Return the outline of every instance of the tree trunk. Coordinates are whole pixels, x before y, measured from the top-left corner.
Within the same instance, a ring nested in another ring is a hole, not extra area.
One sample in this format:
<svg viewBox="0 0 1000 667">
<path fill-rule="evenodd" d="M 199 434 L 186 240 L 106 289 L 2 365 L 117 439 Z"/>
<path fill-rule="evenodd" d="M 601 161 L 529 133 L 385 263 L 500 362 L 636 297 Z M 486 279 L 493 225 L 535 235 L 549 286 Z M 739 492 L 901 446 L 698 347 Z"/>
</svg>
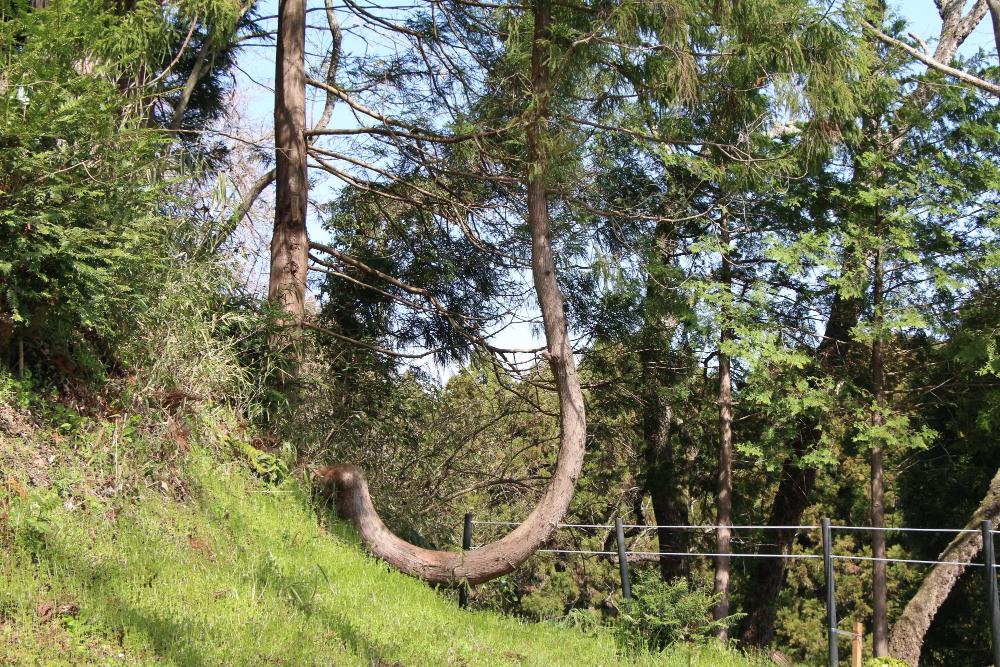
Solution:
<svg viewBox="0 0 1000 667">
<path fill-rule="evenodd" d="M 987 4 L 990 12 L 995 44 L 998 55 L 1000 57 L 1000 0 L 987 0 Z"/>
<path fill-rule="evenodd" d="M 650 495 L 655 523 L 660 526 L 683 525 L 688 524 L 688 508 L 677 472 L 673 406 L 663 392 L 679 377 L 670 358 L 672 341 L 679 322 L 664 303 L 672 297 L 651 271 L 646 283 L 646 334 L 643 338 L 644 349 L 641 355 L 643 374 L 642 429 L 644 442 L 644 488 Z M 672 262 L 676 246 L 672 224 L 661 221 L 656 224 L 654 254 L 650 259 L 651 263 L 667 265 Z M 687 552 L 689 541 L 687 531 L 657 528 L 659 552 Z M 689 575 L 689 561 L 685 557 L 661 556 L 659 562 L 661 576 L 665 581 Z"/>
<path fill-rule="evenodd" d="M 271 303 L 283 313 L 284 334 L 276 337 L 272 344 L 278 350 L 292 351 L 291 375 L 295 375 L 299 352 L 300 330 L 304 315 L 305 292 L 308 260 L 308 238 L 306 224 L 308 195 L 307 160 L 305 137 L 305 0 L 281 0 L 279 7 L 274 118 L 276 169 L 276 206 L 272 239 L 268 297 Z"/>
<path fill-rule="evenodd" d="M 886 398 L 884 384 L 883 346 L 881 329 L 883 321 L 883 280 L 884 268 L 882 254 L 880 250 L 875 253 L 873 284 L 873 305 L 875 329 L 871 353 L 872 388 L 875 404 L 871 418 L 872 426 L 876 428 L 882 425 Z M 886 559 L 886 536 L 883 530 L 885 523 L 884 492 L 883 449 L 881 442 L 875 441 L 871 453 L 871 526 L 877 529 L 871 532 L 872 556 L 877 559 Z M 888 656 L 887 587 L 887 562 L 876 560 L 872 563 L 873 571 L 872 589 L 873 601 L 873 650 L 875 657 Z"/>
<path fill-rule="evenodd" d="M 924 638 L 938 610 L 947 598 L 955 584 L 967 568 L 963 565 L 948 565 L 940 564 L 934 566 L 925 578 L 917 592 L 909 601 L 900 617 L 893 626 L 889 641 L 889 655 L 904 660 L 913 667 L 918 666 Z M 987 519 L 995 521 L 1000 517 L 1000 469 L 992 480 L 983 501 L 965 526 L 966 532 L 958 534 L 937 559 L 943 561 L 969 563 L 977 556 L 982 546 L 982 536 L 979 528 L 982 521 Z"/>
<path fill-rule="evenodd" d="M 531 63 L 531 80 L 534 111 L 527 127 L 529 161 L 527 179 L 528 222 L 532 240 L 532 275 L 542 315 L 549 362 L 554 376 L 560 402 L 561 440 L 554 473 L 539 504 L 520 525 L 502 539 L 476 550 L 464 552 L 435 551 L 417 547 L 397 537 L 385 527 L 373 507 L 364 474 L 356 466 L 342 465 L 320 470 L 319 479 L 336 484 L 336 505 L 340 514 L 354 523 L 364 543 L 372 553 L 402 571 L 433 583 L 463 582 L 480 583 L 508 573 L 528 558 L 548 540 L 568 508 L 583 462 L 586 428 L 583 398 L 569 337 L 563 301 L 556 279 L 556 269 L 552 250 L 545 178 L 546 169 L 543 136 L 550 85 L 550 75 L 547 55 L 550 14 L 549 0 L 541 0 L 534 6 L 534 34 Z"/>
<path fill-rule="evenodd" d="M 755 646 L 766 646 L 774 641 L 777 606 L 777 598 L 785 579 L 785 558 L 762 558 L 754 569 L 748 584 L 749 593 L 746 599 L 748 612 L 740 638 L 742 642 Z M 801 468 L 795 460 L 790 458 L 783 461 L 782 476 L 768 520 L 767 525 L 782 526 L 798 525 L 815 484 L 816 470 L 812 468 Z M 774 553 L 789 554 L 797 531 L 792 529 L 768 530 L 767 536 L 775 541 Z M 800 456 L 807 451 L 806 447 L 798 445 L 796 455 Z"/>
<path fill-rule="evenodd" d="M 722 312 L 719 352 L 719 458 L 717 508 L 716 522 L 719 527 L 717 531 L 717 552 L 719 556 L 715 557 L 714 594 L 719 598 L 713 610 L 714 619 L 719 620 L 729 615 L 729 593 L 731 538 L 733 482 L 732 477 L 733 443 L 732 438 L 733 414 L 731 360 L 725 348 L 728 342 L 733 339 L 734 333 L 729 324 L 725 306 Z M 725 218 L 722 223 L 721 237 L 722 257 L 720 280 L 727 295 L 732 294 L 732 266 L 729 250 L 730 235 Z M 722 627 L 717 634 L 722 641 L 728 641 L 728 629 Z"/>
<path fill-rule="evenodd" d="M 790 526 L 799 525 L 815 484 L 816 472 L 814 468 L 803 468 L 800 464 L 801 458 L 820 442 L 822 435 L 821 425 L 817 418 L 804 418 L 799 428 L 798 438 L 793 444 L 793 454 L 784 460 L 778 487 L 767 522 L 771 526 Z M 741 642 L 755 646 L 766 646 L 774 641 L 777 599 L 785 579 L 785 558 L 761 558 L 753 567 L 746 598 L 747 615 L 742 626 Z M 830 373 L 842 364 L 850 343 L 850 331 L 858 322 L 862 306 L 860 299 L 843 297 L 837 293 L 832 303 L 824 337 L 815 354 L 819 367 Z M 766 532 L 774 541 L 773 553 L 790 554 L 797 530 L 782 528 Z"/>
<path fill-rule="evenodd" d="M 648 353 L 643 355 L 644 375 L 644 389 L 642 423 L 645 446 L 645 489 L 650 495 L 655 523 L 659 526 L 686 525 L 688 517 L 687 507 L 678 481 L 675 446 L 673 440 L 673 409 L 671 403 L 661 394 L 665 384 L 661 367 L 664 362 L 665 347 L 657 346 Z M 681 552 L 687 550 L 688 543 L 686 531 L 666 528 L 657 528 L 659 552 Z M 680 577 L 686 577 L 689 571 L 687 558 L 673 556 L 659 556 L 660 576 L 666 581 Z"/>
</svg>

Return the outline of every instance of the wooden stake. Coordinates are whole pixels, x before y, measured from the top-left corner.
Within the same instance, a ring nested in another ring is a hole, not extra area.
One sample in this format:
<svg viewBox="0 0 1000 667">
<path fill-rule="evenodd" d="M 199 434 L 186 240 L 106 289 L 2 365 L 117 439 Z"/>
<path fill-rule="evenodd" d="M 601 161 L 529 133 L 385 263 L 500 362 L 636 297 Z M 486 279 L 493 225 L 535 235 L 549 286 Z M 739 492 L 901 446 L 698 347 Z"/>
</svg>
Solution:
<svg viewBox="0 0 1000 667">
<path fill-rule="evenodd" d="M 852 640 L 852 656 L 851 663 L 852 667 L 862 667 L 864 640 L 864 629 L 863 624 L 858 622 L 854 626 L 854 632 Z"/>
</svg>

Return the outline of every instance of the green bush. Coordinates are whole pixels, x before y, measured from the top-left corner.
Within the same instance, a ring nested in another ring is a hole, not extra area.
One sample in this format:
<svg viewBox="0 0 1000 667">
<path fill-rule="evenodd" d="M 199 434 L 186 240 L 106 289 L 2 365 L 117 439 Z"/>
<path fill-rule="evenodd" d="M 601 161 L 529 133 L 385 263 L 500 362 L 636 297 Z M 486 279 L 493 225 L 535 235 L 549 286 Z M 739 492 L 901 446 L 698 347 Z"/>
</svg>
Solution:
<svg viewBox="0 0 1000 667">
<path fill-rule="evenodd" d="M 197 150 L 177 150 L 178 136 L 158 129 L 152 119 L 158 98 L 170 95 L 149 77 L 171 56 L 194 16 L 226 36 L 233 28 L 240 5 L 218 0 L 175 0 L 165 3 L 137 3 L 124 13 L 113 4 L 88 0 L 51 0 L 44 10 L 32 10 L 29 3 L 0 0 L 0 293 L 0 362 L 42 375 L 39 379 L 55 384 L 98 379 L 115 363 L 118 344 L 133 333 L 139 319 L 158 297 L 164 275 L 178 259 L 191 255 L 176 243 L 177 229 L 191 225 L 196 216 L 194 203 L 174 193 L 176 182 L 197 182 Z"/>
<path fill-rule="evenodd" d="M 32 359 L 43 357 L 60 370 L 94 370 L 108 340 L 127 328 L 129 317 L 142 307 L 151 282 L 167 257 L 163 241 L 164 222 L 159 212 L 164 202 L 162 136 L 145 128 L 132 99 L 121 93 L 116 73 L 99 62 L 81 61 L 81 45 L 109 32 L 103 10 L 56 3 L 46 12 L 15 12 L 0 23 L 0 55 L 4 63 L 0 86 L 0 356 L 12 357 L 13 341 L 21 341 Z"/>
<path fill-rule="evenodd" d="M 871 658 L 865 662 L 865 667 L 911 667 L 906 661 L 900 659 L 889 657 L 881 657 L 879 658 Z"/>
<path fill-rule="evenodd" d="M 692 587 L 684 578 L 665 583 L 656 573 L 641 573 L 634 581 L 632 587 L 633 599 L 621 601 L 618 615 L 613 623 L 614 633 L 620 645 L 626 652 L 661 651 L 676 643 L 708 643 L 719 629 L 730 627 L 740 616 L 733 615 L 717 621 L 712 618 L 712 608 L 719 598 L 710 591 L 696 586 Z"/>
<path fill-rule="evenodd" d="M 227 404 L 252 422 L 265 422 L 281 407 L 284 397 L 277 395 L 270 382 L 276 371 L 280 355 L 273 354 L 267 343 L 278 325 L 266 301 L 243 293 L 231 268 L 213 258 L 173 262 L 160 276 L 161 285 L 145 312 L 139 316 L 127 340 L 122 342 L 118 351 L 123 366 L 134 369 L 126 389 L 135 402 L 164 400 L 173 401 L 207 401 Z"/>
</svg>

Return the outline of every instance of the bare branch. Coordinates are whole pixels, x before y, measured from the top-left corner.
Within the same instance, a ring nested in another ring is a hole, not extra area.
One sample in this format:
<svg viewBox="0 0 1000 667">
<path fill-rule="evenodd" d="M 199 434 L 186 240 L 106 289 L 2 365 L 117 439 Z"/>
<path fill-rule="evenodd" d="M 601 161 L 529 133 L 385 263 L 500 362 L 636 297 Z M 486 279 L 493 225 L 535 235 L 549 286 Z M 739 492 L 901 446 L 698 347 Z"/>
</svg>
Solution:
<svg viewBox="0 0 1000 667">
<path fill-rule="evenodd" d="M 332 4 L 332 0 L 325 0 L 324 4 L 328 27 L 332 40 L 325 77 L 326 81 L 331 87 L 335 86 L 336 74 L 339 66 L 342 50 L 342 32 Z M 333 111 L 335 100 L 332 92 L 327 90 L 323 112 L 313 128 L 314 130 L 327 128 Z"/>
<path fill-rule="evenodd" d="M 950 66 L 923 52 L 885 33 L 866 21 L 862 20 L 862 24 L 880 40 L 887 44 L 901 49 L 929 67 L 971 85 L 995 96 L 1000 97 L 1000 85 L 983 79 L 967 72 Z"/>
<path fill-rule="evenodd" d="M 198 82 L 203 75 L 208 56 L 212 46 L 211 36 L 209 33 L 205 37 L 197 55 L 194 65 L 186 81 L 180 97 L 174 107 L 171 121 L 168 127 L 172 130 L 179 130 L 185 112 L 190 102 L 191 97 Z"/>
<path fill-rule="evenodd" d="M 384 355 L 400 358 L 413 359 L 418 359 L 427 357 L 447 350 L 450 348 L 442 347 L 433 349 L 418 353 L 405 353 L 392 350 L 374 345 L 340 334 L 329 329 L 308 321 L 303 321 L 302 325 L 303 327 L 332 337 L 358 347 Z"/>
<path fill-rule="evenodd" d="M 197 15 L 192 21 L 190 28 L 178 52 L 175 57 L 160 74 L 145 84 L 151 85 L 156 83 L 168 75 L 180 60 L 187 48 L 198 23 Z"/>
<path fill-rule="evenodd" d="M 995 43 L 998 57 L 1000 59 L 1000 0 L 987 0 L 988 7 L 991 17 Z"/>
<path fill-rule="evenodd" d="M 208 251 L 212 253 L 217 252 L 221 245 L 227 241 L 236 230 L 242 220 L 249 212 L 256 200 L 263 192 L 274 181 L 276 173 L 274 169 L 271 169 L 259 177 L 226 223 L 207 240 L 205 246 Z"/>
</svg>

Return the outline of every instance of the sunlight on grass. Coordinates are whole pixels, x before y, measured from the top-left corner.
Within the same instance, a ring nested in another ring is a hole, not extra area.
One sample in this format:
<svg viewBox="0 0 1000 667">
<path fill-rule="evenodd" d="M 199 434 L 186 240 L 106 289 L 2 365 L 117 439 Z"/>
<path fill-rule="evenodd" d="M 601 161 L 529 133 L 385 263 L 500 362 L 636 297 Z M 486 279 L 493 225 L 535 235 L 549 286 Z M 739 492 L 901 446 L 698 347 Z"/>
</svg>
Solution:
<svg viewBox="0 0 1000 667">
<path fill-rule="evenodd" d="M 721 666 L 750 664 L 742 657 L 719 649 L 677 649 L 668 654 L 622 659 L 608 635 L 590 636 L 548 624 L 532 624 L 490 613 L 458 611 L 452 599 L 361 554 L 350 529 L 335 523 L 330 531 L 322 529 L 302 487 L 293 481 L 269 489 L 252 480 L 235 464 L 223 466 L 197 451 L 189 456 L 185 473 L 188 498 L 181 502 L 147 490 L 117 511 L 97 497 L 88 497 L 74 508 L 52 492 L 36 491 L 25 497 L 11 494 L 5 531 L 0 523 L 0 544 L 9 555 L 0 566 L 0 663 L 238 665 L 593 665 L 636 664 Z"/>
</svg>

